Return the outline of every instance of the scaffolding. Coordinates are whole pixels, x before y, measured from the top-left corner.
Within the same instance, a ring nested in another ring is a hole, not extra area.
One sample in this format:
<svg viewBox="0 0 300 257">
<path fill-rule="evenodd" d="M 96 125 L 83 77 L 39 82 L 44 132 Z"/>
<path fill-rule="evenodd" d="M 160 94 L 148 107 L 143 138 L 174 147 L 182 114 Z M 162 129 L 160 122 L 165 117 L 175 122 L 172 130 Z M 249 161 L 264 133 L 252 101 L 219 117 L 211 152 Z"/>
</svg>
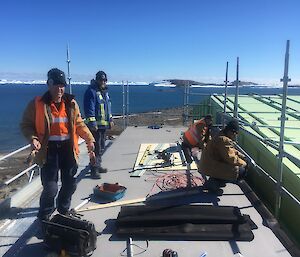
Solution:
<svg viewBox="0 0 300 257">
<path fill-rule="evenodd" d="M 209 96 L 206 94 L 196 93 L 192 91 L 191 85 L 186 85 L 184 99 L 184 111 L 185 123 L 191 116 L 195 119 L 194 115 L 189 114 L 189 107 L 197 106 L 198 107 L 202 107 L 203 111 L 202 116 L 206 113 L 214 113 L 214 107 L 211 102 L 213 96 L 215 96 L 223 107 L 220 115 L 222 116 L 221 123 L 217 127 L 223 127 L 226 120 L 234 118 L 238 119 L 243 131 L 254 137 L 261 142 L 269 146 L 278 151 L 277 157 L 277 175 L 275 179 L 270 175 L 263 168 L 256 164 L 254 168 L 259 172 L 264 175 L 276 185 L 276 192 L 275 217 L 279 219 L 280 208 L 281 210 L 282 195 L 285 194 L 296 203 L 300 207 L 300 201 L 282 185 L 283 171 L 283 159 L 286 158 L 288 159 L 297 166 L 300 167 L 300 160 L 284 150 L 284 145 L 291 145 L 299 148 L 300 143 L 285 140 L 285 130 L 299 130 L 299 127 L 286 126 L 285 122 L 287 119 L 286 115 L 290 115 L 300 120 L 299 110 L 287 106 L 287 99 L 294 101 L 292 102 L 300 103 L 299 101 L 287 97 L 288 82 L 291 80 L 288 76 L 289 60 L 289 51 L 290 41 L 287 40 L 286 45 L 284 69 L 284 74 L 281 80 L 283 83 L 283 94 L 275 96 L 279 99 L 276 102 L 269 97 L 262 96 L 257 94 L 251 94 L 251 96 L 262 101 L 278 110 L 274 112 L 257 112 L 239 111 L 239 109 L 243 109 L 239 106 L 239 97 L 244 97 L 244 95 L 239 95 L 239 57 L 237 57 L 236 74 L 236 79 L 233 83 L 235 90 L 234 101 L 230 102 L 233 104 L 233 109 L 228 110 L 228 96 L 227 92 L 228 78 L 228 61 L 226 64 L 226 71 L 225 75 L 223 101 L 215 94 L 210 94 L 206 103 L 196 104 L 190 102 L 191 96 Z M 274 126 L 270 125 L 245 122 L 240 116 L 243 112 L 252 116 L 256 113 L 269 113 L 280 114 L 280 126 Z M 263 128 L 267 128 L 279 135 L 280 140 L 275 140 L 271 138 L 267 138 L 255 135 L 243 127 L 250 127 L 254 129 Z M 237 143 L 237 148 L 247 154 Z M 248 155 L 254 164 L 256 162 Z"/>
</svg>

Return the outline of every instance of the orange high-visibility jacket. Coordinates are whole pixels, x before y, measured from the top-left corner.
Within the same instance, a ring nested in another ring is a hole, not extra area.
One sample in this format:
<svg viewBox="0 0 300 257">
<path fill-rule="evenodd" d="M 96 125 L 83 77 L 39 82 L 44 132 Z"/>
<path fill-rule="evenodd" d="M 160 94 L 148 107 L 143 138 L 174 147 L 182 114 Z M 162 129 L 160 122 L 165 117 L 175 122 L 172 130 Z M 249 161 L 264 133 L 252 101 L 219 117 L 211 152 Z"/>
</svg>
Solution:
<svg viewBox="0 0 300 257">
<path fill-rule="evenodd" d="M 24 135 L 30 143 L 35 138 L 40 141 L 42 146 L 36 155 L 35 162 L 40 165 L 44 164 L 46 162 L 47 152 L 47 147 L 51 131 L 51 124 L 53 127 L 50 103 L 45 103 L 44 98 L 49 98 L 49 91 L 42 97 L 37 97 L 32 101 L 28 105 L 24 112 L 22 120 L 20 126 L 21 130 Z M 73 96 L 65 93 L 63 97 L 67 116 L 68 118 L 68 132 L 73 148 L 74 158 L 78 160 L 79 149 L 78 148 L 78 138 L 79 136 L 84 139 L 88 143 L 95 141 L 90 131 L 82 120 L 80 112 L 78 105 Z"/>
<path fill-rule="evenodd" d="M 66 120 L 67 122 L 54 122 L 60 119 L 62 120 L 68 119 L 65 104 L 64 100 L 62 100 L 60 109 L 58 112 L 53 102 L 50 105 L 51 114 L 50 123 L 50 128 L 48 142 L 52 137 L 57 136 L 57 141 L 62 141 L 58 138 L 66 137 L 69 133 L 68 125 L 68 120 Z M 40 96 L 35 98 L 35 105 L 36 115 L 35 124 L 39 141 L 42 142 L 45 134 L 45 104 L 42 100 Z M 74 149 L 77 156 L 79 154 L 78 143 L 78 136 L 76 133 L 76 129 L 73 129 L 73 133 L 72 138 Z M 75 124 L 74 125 L 75 128 Z"/>
<path fill-rule="evenodd" d="M 201 149 L 203 144 L 205 139 L 205 137 L 208 132 L 208 128 L 206 124 L 205 120 L 204 118 L 192 124 L 188 130 L 184 133 L 183 137 L 186 142 L 192 147 L 200 146 Z"/>
</svg>

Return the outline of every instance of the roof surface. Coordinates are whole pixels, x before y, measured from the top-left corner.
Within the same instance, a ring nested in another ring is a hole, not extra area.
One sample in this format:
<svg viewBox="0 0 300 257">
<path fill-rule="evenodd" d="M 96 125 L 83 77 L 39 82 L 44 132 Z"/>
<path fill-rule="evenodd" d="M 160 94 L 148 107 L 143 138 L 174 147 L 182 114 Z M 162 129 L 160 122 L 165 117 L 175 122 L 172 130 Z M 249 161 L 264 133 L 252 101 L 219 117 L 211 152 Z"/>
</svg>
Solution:
<svg viewBox="0 0 300 257">
<path fill-rule="evenodd" d="M 253 231 L 255 239 L 251 242 L 221 241 L 150 241 L 146 251 L 139 255 L 147 257 L 161 256 L 164 249 L 169 248 L 178 252 L 178 256 L 193 257 L 198 257 L 205 251 L 209 257 L 232 256 L 262 256 L 266 257 L 281 256 L 291 256 L 268 227 L 264 226 L 262 218 L 243 193 L 239 186 L 228 182 L 222 196 L 200 193 L 198 195 L 170 200 L 169 204 L 188 203 L 194 203 L 225 206 L 238 206 L 243 214 L 248 214 L 259 228 Z M 81 145 L 80 165 L 78 171 L 78 186 L 72 200 L 72 208 L 76 207 L 93 192 L 93 187 L 104 182 L 113 183 L 117 182 L 127 188 L 127 192 L 121 200 L 126 200 L 144 197 L 151 191 L 154 181 L 152 173 L 146 172 L 141 178 L 132 178 L 129 173 L 133 168 L 138 152 L 141 143 L 174 143 L 180 138 L 180 133 L 186 129 L 182 127 L 164 127 L 160 129 L 150 129 L 143 127 L 128 127 L 113 143 L 105 152 L 103 156 L 103 167 L 108 168 L 108 173 L 103 174 L 100 180 L 91 179 L 87 168 L 88 160 L 85 144 Z M 0 253 L 4 256 L 35 257 L 46 256 L 50 253 L 44 246 L 41 240 L 37 238 L 37 223 L 34 222 L 38 204 L 38 198 L 34 198 L 14 219 L 6 219 L 6 224 L 0 225 Z M 120 210 L 120 206 L 84 212 L 84 218 L 93 222 L 99 235 L 96 249 L 92 256 L 103 257 L 109 257 L 126 256 L 126 241 L 117 238 L 114 233 L 114 222 Z M 146 241 L 132 241 L 137 246 L 133 246 L 133 254 L 143 252 L 139 247 L 146 248 Z M 96 203 L 88 203 L 86 207 Z"/>
</svg>

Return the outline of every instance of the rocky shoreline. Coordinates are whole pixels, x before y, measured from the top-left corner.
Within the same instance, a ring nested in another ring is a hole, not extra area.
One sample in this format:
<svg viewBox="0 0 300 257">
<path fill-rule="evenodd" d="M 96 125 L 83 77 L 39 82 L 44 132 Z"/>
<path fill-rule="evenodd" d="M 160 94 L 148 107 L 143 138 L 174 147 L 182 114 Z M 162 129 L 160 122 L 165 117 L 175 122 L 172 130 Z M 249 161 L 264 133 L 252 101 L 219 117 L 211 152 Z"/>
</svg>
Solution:
<svg viewBox="0 0 300 257">
<path fill-rule="evenodd" d="M 27 168 L 28 168 L 28 164 L 26 164 L 26 159 L 30 152 L 30 149 L 27 149 L 10 157 L 0 162 L 0 201 L 8 196 L 19 188 L 23 186 L 28 180 L 28 176 L 24 175 L 20 178 L 13 182 L 8 186 L 4 186 L 3 183 L 16 175 Z M 179 126 L 183 124 L 183 107 L 179 107 L 177 108 L 173 108 L 158 110 L 157 111 L 128 115 L 127 126 L 149 126 L 156 125 L 161 126 L 166 125 L 175 126 Z M 114 127 L 107 131 L 107 137 L 113 138 L 121 134 L 124 129 L 124 124 L 127 120 L 120 116 L 114 119 Z"/>
<path fill-rule="evenodd" d="M 171 108 L 159 110 L 155 111 L 129 115 L 128 118 L 128 126 L 142 126 L 161 125 L 165 125 L 178 126 L 183 124 L 183 107 L 179 107 L 177 108 Z M 114 122 L 115 126 L 111 129 L 106 132 L 110 135 L 119 135 L 124 129 L 124 123 L 126 122 L 126 118 L 124 121 L 123 117 L 119 116 L 119 117 L 114 119 Z"/>
</svg>

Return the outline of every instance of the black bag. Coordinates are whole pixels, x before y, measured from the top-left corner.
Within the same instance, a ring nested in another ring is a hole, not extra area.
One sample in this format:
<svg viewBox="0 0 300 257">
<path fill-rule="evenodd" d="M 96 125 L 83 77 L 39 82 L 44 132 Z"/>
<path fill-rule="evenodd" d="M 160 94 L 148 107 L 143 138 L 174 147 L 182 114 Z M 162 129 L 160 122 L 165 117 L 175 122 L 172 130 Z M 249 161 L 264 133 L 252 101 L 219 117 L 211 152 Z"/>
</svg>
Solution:
<svg viewBox="0 0 300 257">
<path fill-rule="evenodd" d="M 97 234 L 94 224 L 88 221 L 82 219 L 77 216 L 72 215 L 68 216 L 59 214 L 57 214 L 49 221 L 43 221 L 44 225 L 45 236 L 44 241 L 48 247 L 61 253 L 61 250 L 65 250 L 69 254 L 77 256 L 84 256 L 92 254 L 96 248 Z"/>
</svg>

